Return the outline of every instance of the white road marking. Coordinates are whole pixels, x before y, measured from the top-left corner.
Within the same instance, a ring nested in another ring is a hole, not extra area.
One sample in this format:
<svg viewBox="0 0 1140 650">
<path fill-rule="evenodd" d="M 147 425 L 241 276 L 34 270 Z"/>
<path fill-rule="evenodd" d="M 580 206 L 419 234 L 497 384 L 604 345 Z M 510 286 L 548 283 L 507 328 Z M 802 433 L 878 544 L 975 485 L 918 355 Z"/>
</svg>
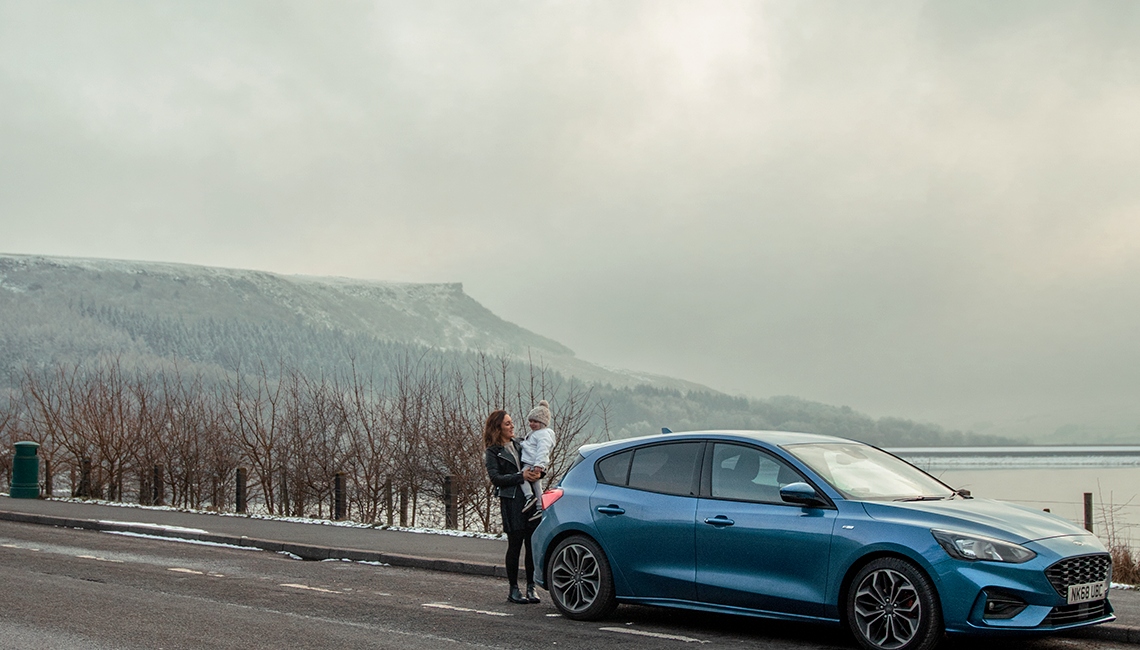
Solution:
<svg viewBox="0 0 1140 650">
<path fill-rule="evenodd" d="M 297 589 L 315 591 L 324 593 L 337 594 L 343 593 L 343 592 L 299 584 L 291 583 L 279 584 L 279 586 Z"/>
<path fill-rule="evenodd" d="M 553 613 L 551 614 L 547 614 L 544 616 L 549 617 L 561 617 L 562 615 L 557 613 Z"/>
<path fill-rule="evenodd" d="M 103 558 L 90 555 L 78 555 L 74 557 L 82 559 L 88 559 L 100 561 L 104 562 L 119 563 L 124 563 L 124 561 L 122 560 Z"/>
<path fill-rule="evenodd" d="M 176 572 L 198 575 L 204 575 L 203 572 L 187 568 L 177 568 L 168 568 L 169 571 Z"/>
<path fill-rule="evenodd" d="M 481 610 L 455 606 L 444 603 L 425 603 L 421 607 L 432 608 L 450 610 L 462 612 L 476 613 L 485 615 L 503 617 L 513 616 L 507 613 Z"/>
<path fill-rule="evenodd" d="M 627 634 L 684 642 L 688 643 L 693 642 L 704 644 L 710 641 L 703 640 L 677 635 L 659 633 L 651 632 L 628 628 L 607 627 L 603 627 L 598 630 Z"/>
<path fill-rule="evenodd" d="M 39 552 L 41 549 L 35 548 L 22 547 L 17 545 L 11 544 L 0 544 L 0 547 L 18 549 L 27 550 L 35 552 Z"/>
</svg>

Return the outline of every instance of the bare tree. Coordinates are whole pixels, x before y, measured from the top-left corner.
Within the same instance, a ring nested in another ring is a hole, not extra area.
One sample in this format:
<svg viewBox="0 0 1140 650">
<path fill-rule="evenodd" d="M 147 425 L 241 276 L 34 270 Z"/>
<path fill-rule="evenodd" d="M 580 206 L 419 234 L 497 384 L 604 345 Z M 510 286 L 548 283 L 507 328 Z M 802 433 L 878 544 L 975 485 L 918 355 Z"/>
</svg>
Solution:
<svg viewBox="0 0 1140 650">
<path fill-rule="evenodd" d="M 334 390 L 334 407 L 338 412 L 348 448 L 345 463 L 352 486 L 350 499 L 362 521 L 379 522 L 382 506 L 392 507 L 388 501 L 392 487 L 391 478 L 394 467 L 391 454 L 392 440 L 389 427 L 390 415 L 385 408 L 385 402 L 371 379 L 365 380 L 359 375 L 353 362 L 345 387 Z M 387 515 L 390 521 L 392 513 L 388 510 Z"/>
<path fill-rule="evenodd" d="M 608 436 L 608 409 L 585 384 L 568 379 L 530 358 L 524 366 L 505 356 L 476 355 L 451 366 L 426 351 L 397 358 L 379 384 L 373 374 L 360 374 L 353 361 L 347 374 L 309 376 L 281 362 L 274 374 L 262 363 L 254 374 L 243 374 L 240 368 L 216 380 L 197 374 L 184 375 L 177 363 L 160 371 L 127 370 L 118 358 L 107 358 L 90 367 L 61 364 L 41 370 L 24 369 L 19 388 L 0 411 L 0 471 L 10 475 L 10 448 L 15 434 L 40 442 L 48 490 L 57 467 L 70 467 L 72 492 L 121 500 L 127 491 L 124 476 L 137 476 L 140 501 L 150 500 L 156 464 L 164 467 L 162 488 L 174 506 L 224 508 L 236 468 L 243 465 L 251 469 L 249 496 L 271 513 L 321 517 L 332 510 L 332 481 L 337 472 L 347 472 L 350 508 L 360 520 L 376 522 L 399 513 L 400 524 L 442 524 L 445 479 L 450 476 L 459 527 L 492 531 L 498 527 L 497 502 L 483 466 L 482 424 L 490 411 L 507 409 L 523 427 L 526 413 L 542 398 L 550 402 L 558 439 L 547 470 L 547 483 L 556 482 L 573 462 L 578 446 Z"/>
<path fill-rule="evenodd" d="M 44 493 L 50 495 L 54 493 L 54 477 L 58 460 L 69 456 L 73 470 L 70 485 L 72 495 L 76 494 L 78 486 L 74 476 L 74 469 L 91 454 L 91 443 L 83 437 L 76 435 L 75 416 L 73 405 L 77 390 L 75 384 L 79 369 L 78 364 L 70 366 L 59 365 L 36 372 L 31 367 L 25 367 L 21 383 L 21 407 L 25 416 L 21 426 L 21 433 L 29 439 L 40 444 L 39 452 L 44 469 Z"/>
<path fill-rule="evenodd" d="M 17 434 L 20 422 L 20 406 L 13 394 L 7 394 L 5 399 L 6 404 L 0 408 L 0 476 L 3 476 L 3 484 L 10 486 L 12 479 L 14 449 L 13 445 L 17 440 Z"/>
<path fill-rule="evenodd" d="M 332 485 L 335 474 L 345 465 L 346 431 L 338 412 L 334 386 L 324 375 L 314 381 L 309 381 L 297 371 L 290 371 L 283 380 L 285 387 L 285 414 L 283 418 L 288 464 L 287 478 L 289 485 L 288 493 L 291 499 L 291 511 L 294 516 L 307 515 L 311 504 L 316 504 L 317 516 L 323 516 L 325 503 L 330 504 L 331 513 Z"/>
<path fill-rule="evenodd" d="M 250 486 L 251 491 L 260 491 L 266 510 L 271 513 L 284 514 L 286 499 L 277 499 L 280 491 L 275 483 L 285 465 L 285 441 L 282 429 L 283 401 L 281 382 L 272 380 L 263 364 L 251 382 L 238 371 L 228 381 L 226 387 L 227 425 L 241 451 L 242 459 L 250 465 L 255 479 Z"/>
<path fill-rule="evenodd" d="M 393 483 L 396 487 L 400 516 L 400 525 L 415 525 L 420 495 L 427 477 L 438 472 L 436 468 L 430 467 L 430 458 L 425 444 L 426 430 L 431 424 L 431 398 L 434 388 L 432 375 L 424 365 L 422 356 L 415 359 L 406 354 L 395 367 L 393 390 L 389 406 L 392 440 L 391 445 L 394 461 Z"/>
</svg>

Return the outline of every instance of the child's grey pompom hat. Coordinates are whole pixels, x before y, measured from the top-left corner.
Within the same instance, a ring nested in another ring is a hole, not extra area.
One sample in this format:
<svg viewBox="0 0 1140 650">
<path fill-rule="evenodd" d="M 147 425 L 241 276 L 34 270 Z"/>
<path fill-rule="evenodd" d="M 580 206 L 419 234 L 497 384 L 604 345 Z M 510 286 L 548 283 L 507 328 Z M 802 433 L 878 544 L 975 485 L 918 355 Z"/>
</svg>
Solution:
<svg viewBox="0 0 1140 650">
<path fill-rule="evenodd" d="M 549 427 L 552 417 L 548 402 L 545 400 L 541 400 L 538 405 L 529 412 L 527 417 L 528 421 L 535 421 L 539 422 L 545 427 Z"/>
</svg>

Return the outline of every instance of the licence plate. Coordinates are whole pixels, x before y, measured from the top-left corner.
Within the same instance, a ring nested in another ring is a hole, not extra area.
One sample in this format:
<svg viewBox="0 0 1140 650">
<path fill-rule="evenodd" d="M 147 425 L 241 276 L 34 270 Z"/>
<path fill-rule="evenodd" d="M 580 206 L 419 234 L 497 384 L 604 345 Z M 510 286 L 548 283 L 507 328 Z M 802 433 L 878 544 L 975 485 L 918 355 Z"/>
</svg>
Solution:
<svg viewBox="0 0 1140 650">
<path fill-rule="evenodd" d="M 1096 582 L 1072 585 L 1068 587 L 1067 604 L 1075 604 L 1105 599 L 1109 585 L 1107 581 Z"/>
</svg>

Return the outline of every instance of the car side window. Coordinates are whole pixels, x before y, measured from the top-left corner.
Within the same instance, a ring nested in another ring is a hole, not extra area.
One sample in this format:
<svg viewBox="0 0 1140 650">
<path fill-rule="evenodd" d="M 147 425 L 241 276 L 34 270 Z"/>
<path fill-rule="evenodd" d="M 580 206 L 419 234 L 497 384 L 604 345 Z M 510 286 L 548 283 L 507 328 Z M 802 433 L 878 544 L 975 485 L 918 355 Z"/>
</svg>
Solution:
<svg viewBox="0 0 1140 650">
<path fill-rule="evenodd" d="M 635 449 L 629 468 L 628 486 L 632 488 L 677 495 L 692 495 L 703 443 L 697 441 L 646 446 Z"/>
<path fill-rule="evenodd" d="M 711 497 L 769 503 L 783 503 L 778 490 L 787 484 L 804 480 L 796 470 L 779 459 L 753 447 L 728 443 L 716 443 L 713 447 L 711 470 Z"/>
<path fill-rule="evenodd" d="M 627 451 L 604 458 L 595 465 L 597 479 L 601 482 L 621 486 L 626 486 L 628 480 L 630 461 L 633 455 L 633 451 Z"/>
</svg>

